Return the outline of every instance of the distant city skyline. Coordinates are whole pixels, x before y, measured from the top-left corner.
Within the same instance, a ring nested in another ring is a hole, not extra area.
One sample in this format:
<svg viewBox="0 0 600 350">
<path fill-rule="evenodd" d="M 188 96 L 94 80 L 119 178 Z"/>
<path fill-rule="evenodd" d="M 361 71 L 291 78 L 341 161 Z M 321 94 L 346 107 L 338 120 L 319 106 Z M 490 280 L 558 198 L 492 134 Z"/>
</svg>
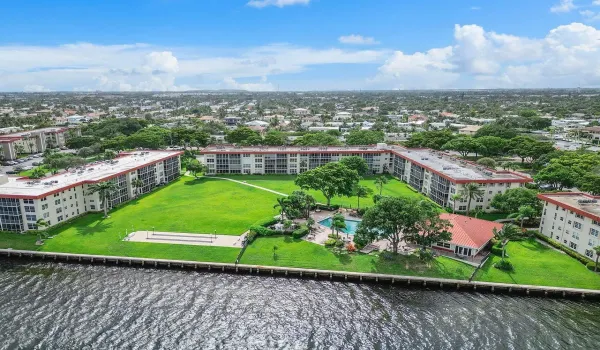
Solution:
<svg viewBox="0 0 600 350">
<path fill-rule="evenodd" d="M 254 91 L 275 91 L 434 89 L 548 88 L 600 87 L 600 0 L 545 0 L 486 2 L 479 0 L 425 0 L 417 3 L 388 0 L 360 0 L 345 2 L 330 0 L 144 0 L 120 1 L 29 0 L 4 4 L 0 17 L 0 91 L 169 91 L 230 89 Z"/>
</svg>

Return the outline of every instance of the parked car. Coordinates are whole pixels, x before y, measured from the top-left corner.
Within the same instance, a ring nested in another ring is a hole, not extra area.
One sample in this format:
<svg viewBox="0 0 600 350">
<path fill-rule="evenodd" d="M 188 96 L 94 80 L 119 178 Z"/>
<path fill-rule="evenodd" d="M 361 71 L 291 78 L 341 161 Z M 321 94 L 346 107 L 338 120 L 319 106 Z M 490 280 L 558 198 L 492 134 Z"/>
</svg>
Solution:
<svg viewBox="0 0 600 350">
<path fill-rule="evenodd" d="M 32 162 L 33 167 L 34 166 L 38 166 L 42 164 L 39 162 Z"/>
<path fill-rule="evenodd" d="M 13 170 L 9 170 L 4 173 L 9 174 L 17 174 L 19 173 Z"/>
</svg>

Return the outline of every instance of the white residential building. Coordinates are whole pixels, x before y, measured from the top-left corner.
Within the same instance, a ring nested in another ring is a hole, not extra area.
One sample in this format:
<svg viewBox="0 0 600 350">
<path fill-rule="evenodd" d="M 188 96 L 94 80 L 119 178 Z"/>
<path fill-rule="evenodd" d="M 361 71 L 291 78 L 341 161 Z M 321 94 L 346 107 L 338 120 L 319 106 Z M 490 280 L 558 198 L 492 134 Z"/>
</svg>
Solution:
<svg viewBox="0 0 600 350">
<path fill-rule="evenodd" d="M 585 193 L 547 193 L 538 195 L 538 198 L 544 202 L 543 211 L 540 226 L 540 232 L 544 235 L 561 244 L 593 260 L 597 259 L 593 248 L 600 245 L 600 197 L 596 197 Z"/>
<path fill-rule="evenodd" d="M 304 116 L 309 115 L 310 111 L 308 109 L 302 108 L 296 108 L 292 110 L 293 114 L 297 116 Z"/>
<path fill-rule="evenodd" d="M 345 156 L 359 156 L 366 160 L 370 173 L 376 174 L 388 172 L 411 186 L 416 190 L 428 196 L 441 206 L 454 208 L 459 211 L 466 211 L 467 207 L 466 197 L 454 203 L 451 195 L 460 193 L 466 183 L 477 183 L 484 192 L 483 197 L 472 200 L 470 209 L 477 210 L 492 211 L 490 203 L 495 195 L 504 193 L 507 189 L 521 187 L 526 183 L 532 182 L 531 178 L 518 173 L 488 169 L 474 163 L 458 159 L 446 153 L 425 149 L 409 149 L 402 147 L 379 144 L 375 146 L 345 146 L 299 147 L 295 146 L 269 147 L 249 147 L 226 145 L 211 145 L 200 151 L 199 160 L 208 166 L 207 174 L 298 174 L 328 163 L 338 161 Z"/>
<path fill-rule="evenodd" d="M 20 232 L 37 229 L 36 220 L 43 219 L 51 227 L 61 222 L 89 212 L 101 212 L 105 204 L 111 208 L 139 195 L 150 191 L 161 184 L 168 183 L 180 176 L 180 155 L 184 152 L 162 151 L 141 151 L 123 154 L 114 160 L 97 162 L 66 172 L 38 180 L 31 180 L 27 178 L 0 176 L 0 230 Z M 89 194 L 89 186 L 104 181 L 116 182 L 118 189 L 108 197 L 108 203 L 100 203 L 99 193 Z M 140 179 L 143 185 L 139 188 L 132 185 L 134 179 Z"/>
</svg>

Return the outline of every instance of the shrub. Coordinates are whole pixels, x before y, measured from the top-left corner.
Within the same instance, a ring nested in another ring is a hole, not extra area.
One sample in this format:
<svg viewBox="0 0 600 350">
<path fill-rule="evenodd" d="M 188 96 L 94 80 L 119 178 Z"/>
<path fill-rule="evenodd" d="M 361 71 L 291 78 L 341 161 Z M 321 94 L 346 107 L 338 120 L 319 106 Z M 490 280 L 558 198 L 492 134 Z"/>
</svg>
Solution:
<svg viewBox="0 0 600 350">
<path fill-rule="evenodd" d="M 250 232 L 255 232 L 257 235 L 262 236 L 270 236 L 282 234 L 284 232 L 271 229 L 270 228 L 261 226 L 254 225 L 250 227 Z"/>
<path fill-rule="evenodd" d="M 337 240 L 335 244 L 335 246 L 341 248 L 342 246 L 343 248 L 345 244 L 344 241 L 340 240 Z"/>
<path fill-rule="evenodd" d="M 301 227 L 297 229 L 292 232 L 292 237 L 297 239 L 301 238 L 305 236 L 309 233 L 309 230 L 307 226 L 303 225 Z"/>
<path fill-rule="evenodd" d="M 336 240 L 339 238 L 336 234 L 330 233 L 332 234 L 328 234 L 328 238 Z"/>
<path fill-rule="evenodd" d="M 595 262 L 588 262 L 586 265 L 586 266 L 589 270 L 593 271 L 595 270 L 595 266 L 596 266 Z M 598 271 L 600 271 L 600 263 L 598 266 Z"/>
<path fill-rule="evenodd" d="M 498 256 L 502 256 L 502 251 L 503 251 L 502 247 L 498 246 L 499 245 L 495 245 L 491 247 L 491 253 Z"/>
<path fill-rule="evenodd" d="M 247 235 L 247 243 L 249 244 L 251 243 L 257 238 L 258 234 L 254 231 L 250 231 Z"/>
<path fill-rule="evenodd" d="M 325 246 L 327 247 L 331 247 L 335 246 L 338 241 L 335 239 L 329 238 L 331 239 L 326 240 L 324 243 Z"/>
<path fill-rule="evenodd" d="M 275 218 L 265 218 L 267 219 L 263 219 L 259 220 L 252 225 L 255 226 L 262 226 L 264 227 L 271 226 L 277 223 L 279 219 Z"/>
<path fill-rule="evenodd" d="M 512 271 L 514 270 L 514 266 L 507 260 L 503 260 L 494 264 L 494 267 L 504 271 Z"/>
<path fill-rule="evenodd" d="M 346 246 L 346 250 L 350 253 L 355 252 L 357 250 L 356 246 L 352 243 L 348 243 Z"/>
<path fill-rule="evenodd" d="M 365 207 L 357 209 L 357 215 L 360 217 L 364 216 L 364 215 L 369 208 L 370 207 Z"/>
</svg>

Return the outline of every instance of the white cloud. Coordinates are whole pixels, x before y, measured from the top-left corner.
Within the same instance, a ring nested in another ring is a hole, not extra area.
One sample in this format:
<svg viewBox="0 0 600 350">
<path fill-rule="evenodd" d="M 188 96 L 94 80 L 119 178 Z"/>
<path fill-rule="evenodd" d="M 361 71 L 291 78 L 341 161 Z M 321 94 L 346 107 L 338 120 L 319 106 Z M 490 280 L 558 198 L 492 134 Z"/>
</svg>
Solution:
<svg viewBox="0 0 600 350">
<path fill-rule="evenodd" d="M 578 7 L 574 4 L 573 0 L 559 0 L 561 1 L 557 4 L 556 4 L 550 8 L 550 11 L 554 13 L 566 13 L 571 11 L 577 8 Z"/>
<path fill-rule="evenodd" d="M 527 38 L 485 31 L 482 27 L 475 25 L 455 26 L 455 41 L 452 46 L 408 54 L 398 51 L 380 67 L 377 76 L 368 81 L 382 88 L 408 87 L 413 88 L 511 88 L 600 86 L 600 68 L 597 64 L 600 60 L 600 30 L 580 23 L 573 23 L 552 29 L 544 38 L 538 39 Z"/>
<path fill-rule="evenodd" d="M 583 10 L 579 12 L 586 22 L 592 22 L 599 21 L 600 19 L 600 12 L 596 12 L 589 10 Z"/>
<path fill-rule="evenodd" d="M 225 78 L 240 79 L 249 79 L 284 74 L 299 73 L 311 66 L 342 63 L 347 64 L 382 63 L 387 52 L 383 50 L 345 50 L 336 48 L 318 49 L 281 44 L 268 45 L 240 51 L 236 54 L 218 55 L 207 55 L 201 49 L 190 47 L 164 48 L 141 44 L 125 45 L 111 45 L 105 46 L 82 43 L 50 47 L 32 46 L 0 46 L 0 91 L 22 91 L 26 85 L 32 91 L 36 85 L 55 91 L 73 90 L 92 91 L 96 90 L 113 91 L 136 91 L 210 89 L 221 87 Z M 262 87 L 248 85 L 248 88 L 258 89 Z"/>
<path fill-rule="evenodd" d="M 39 85 L 26 85 L 23 89 L 24 92 L 50 92 L 51 90 L 44 87 L 45 86 Z"/>
<path fill-rule="evenodd" d="M 297 5 L 308 5 L 311 0 L 252 0 L 247 3 L 248 7 L 249 6 L 257 8 L 262 8 L 270 6 L 273 6 L 281 8 L 286 6 Z"/>
<path fill-rule="evenodd" d="M 600 6 L 600 0 L 594 0 L 592 4 L 593 5 Z"/>
<path fill-rule="evenodd" d="M 344 44 L 363 45 L 372 45 L 379 44 L 378 40 L 377 42 L 373 37 L 365 37 L 361 35 L 351 34 L 352 35 L 342 36 L 338 38 L 339 42 Z"/>
<path fill-rule="evenodd" d="M 272 83 L 267 82 L 267 77 L 263 75 L 259 83 L 241 83 L 237 82 L 234 78 L 230 77 L 226 77 L 223 81 L 225 88 L 230 89 L 252 91 L 273 91 L 276 89 Z"/>
<path fill-rule="evenodd" d="M 481 7 L 477 6 L 473 6 L 469 8 L 471 9 L 469 10 L 476 11 L 481 10 Z"/>
</svg>

